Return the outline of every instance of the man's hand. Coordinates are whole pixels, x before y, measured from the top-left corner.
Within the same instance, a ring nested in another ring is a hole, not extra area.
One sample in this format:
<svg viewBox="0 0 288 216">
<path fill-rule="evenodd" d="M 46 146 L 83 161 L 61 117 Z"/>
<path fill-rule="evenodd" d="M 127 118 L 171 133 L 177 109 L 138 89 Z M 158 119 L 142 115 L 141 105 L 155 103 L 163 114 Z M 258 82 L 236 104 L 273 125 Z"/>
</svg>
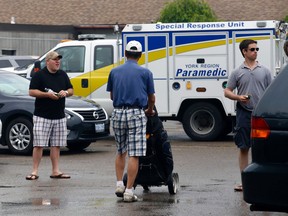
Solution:
<svg viewBox="0 0 288 216">
<path fill-rule="evenodd" d="M 68 93 L 69 95 L 68 91 L 61 90 L 58 94 L 57 92 L 57 95 L 59 98 L 68 97 Z"/>
<path fill-rule="evenodd" d="M 155 115 L 155 111 L 153 109 L 149 109 L 149 108 L 145 110 L 145 115 L 148 116 L 154 116 Z"/>
<path fill-rule="evenodd" d="M 243 102 L 244 103 L 248 103 L 248 101 L 249 101 L 251 96 L 249 95 L 239 95 L 239 101 Z"/>
<path fill-rule="evenodd" d="M 46 93 L 48 97 L 49 98 L 53 100 L 59 100 L 60 96 L 59 98 L 58 93 L 54 92 L 46 92 Z"/>
</svg>

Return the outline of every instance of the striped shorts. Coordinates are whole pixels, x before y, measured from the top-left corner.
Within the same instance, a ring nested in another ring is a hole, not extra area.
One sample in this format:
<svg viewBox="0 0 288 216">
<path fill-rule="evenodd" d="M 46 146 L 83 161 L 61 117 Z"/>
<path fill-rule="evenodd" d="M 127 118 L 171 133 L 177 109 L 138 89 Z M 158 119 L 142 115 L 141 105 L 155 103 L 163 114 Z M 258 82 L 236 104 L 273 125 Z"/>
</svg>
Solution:
<svg viewBox="0 0 288 216">
<path fill-rule="evenodd" d="M 58 146 L 62 147 L 67 145 L 67 120 L 66 118 L 58 119 L 48 119 L 33 115 L 33 120 L 33 146 L 42 147 L 54 146 Z"/>
<path fill-rule="evenodd" d="M 122 154 L 128 151 L 129 156 L 146 156 L 146 125 L 147 119 L 145 115 L 144 110 L 140 109 L 115 109 L 112 113 L 111 120 L 111 125 L 114 131 L 117 148 L 118 153 Z"/>
</svg>

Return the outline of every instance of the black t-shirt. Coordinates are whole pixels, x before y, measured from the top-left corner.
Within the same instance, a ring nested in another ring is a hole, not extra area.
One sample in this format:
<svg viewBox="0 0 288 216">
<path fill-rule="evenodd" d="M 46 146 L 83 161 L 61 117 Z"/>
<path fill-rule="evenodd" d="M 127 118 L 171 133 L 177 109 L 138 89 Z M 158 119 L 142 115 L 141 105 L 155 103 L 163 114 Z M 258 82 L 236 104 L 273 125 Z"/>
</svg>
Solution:
<svg viewBox="0 0 288 216">
<path fill-rule="evenodd" d="M 38 72 L 34 74 L 31 80 L 29 89 L 37 89 L 44 92 L 46 88 L 52 89 L 54 92 L 58 92 L 62 90 L 66 90 L 73 87 L 67 74 L 63 70 L 59 70 L 55 73 L 50 73 L 46 67 Z M 65 117 L 65 111 L 64 113 L 65 105 L 65 97 L 58 100 L 53 100 L 49 98 L 36 98 L 35 102 L 35 106 L 34 115 L 45 118 L 50 119 L 60 119 Z"/>
</svg>

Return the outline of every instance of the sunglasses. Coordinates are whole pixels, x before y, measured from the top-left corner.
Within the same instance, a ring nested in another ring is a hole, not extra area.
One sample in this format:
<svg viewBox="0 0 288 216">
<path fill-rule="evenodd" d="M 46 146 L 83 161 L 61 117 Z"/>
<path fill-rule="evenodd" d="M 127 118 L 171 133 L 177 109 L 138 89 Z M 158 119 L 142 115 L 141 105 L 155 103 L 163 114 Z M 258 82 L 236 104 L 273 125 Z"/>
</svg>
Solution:
<svg viewBox="0 0 288 216">
<path fill-rule="evenodd" d="M 252 52 L 256 51 L 254 50 L 258 51 L 259 51 L 259 50 L 258 46 L 257 48 L 250 48 L 249 50 Z"/>
</svg>

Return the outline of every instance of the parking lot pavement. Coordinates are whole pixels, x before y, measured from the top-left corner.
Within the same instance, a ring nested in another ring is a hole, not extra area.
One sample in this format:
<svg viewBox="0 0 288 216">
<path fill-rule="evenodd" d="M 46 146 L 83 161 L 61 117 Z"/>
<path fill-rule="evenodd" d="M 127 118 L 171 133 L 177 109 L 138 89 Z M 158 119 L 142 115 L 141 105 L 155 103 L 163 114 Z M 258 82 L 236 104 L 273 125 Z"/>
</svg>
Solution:
<svg viewBox="0 0 288 216">
<path fill-rule="evenodd" d="M 149 192 L 144 192 L 142 187 L 138 185 L 135 190 L 140 202 L 132 203 L 125 203 L 114 195 L 115 185 L 115 174 L 114 167 L 115 149 L 113 137 L 96 142 L 90 146 L 83 152 L 73 153 L 64 148 L 61 152 L 60 166 L 62 171 L 72 176 L 70 180 L 62 180 L 50 179 L 51 167 L 49 156 L 49 151 L 45 151 L 40 167 L 38 181 L 25 181 L 25 176 L 31 171 L 32 161 L 31 156 L 12 156 L 7 149 L 0 147 L 0 171 L 1 175 L 0 188 L 0 215 L 35 216 L 43 215 L 48 216 L 57 215 L 86 215 L 125 216 L 129 215 L 146 216 L 158 215 L 163 216 L 213 215 L 257 216 L 263 216 L 286 215 L 278 213 L 250 212 L 249 207 L 243 200 L 242 193 L 234 193 L 233 185 L 239 182 L 240 174 L 238 170 L 237 151 L 231 138 L 215 142 L 192 142 L 181 129 L 181 125 L 168 122 L 163 125 L 170 135 L 174 164 L 174 172 L 179 173 L 179 189 L 175 195 L 170 195 L 167 186 L 151 187 Z"/>
</svg>

